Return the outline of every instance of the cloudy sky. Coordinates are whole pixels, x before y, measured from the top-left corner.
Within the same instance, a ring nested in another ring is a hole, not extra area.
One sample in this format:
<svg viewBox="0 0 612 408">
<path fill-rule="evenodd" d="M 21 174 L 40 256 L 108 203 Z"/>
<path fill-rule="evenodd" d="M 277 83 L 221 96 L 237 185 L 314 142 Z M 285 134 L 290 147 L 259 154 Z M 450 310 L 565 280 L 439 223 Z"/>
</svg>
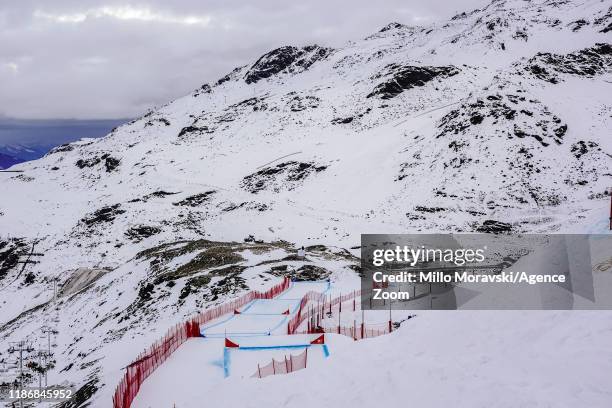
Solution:
<svg viewBox="0 0 612 408">
<path fill-rule="evenodd" d="M 213 81 L 235 67 L 252 62 L 264 52 L 282 45 L 302 45 L 314 43 L 330 46 L 340 46 L 348 40 L 364 37 L 393 20 L 407 24 L 425 24 L 486 4 L 489 0 L 315 0 L 301 1 L 279 0 L 187 0 L 181 1 L 153 0 L 137 2 L 94 0 L 0 0 L 0 116 L 32 119 L 51 118 L 66 118 L 91 119 L 136 117 L 152 107 L 183 95 L 204 83 Z"/>
</svg>

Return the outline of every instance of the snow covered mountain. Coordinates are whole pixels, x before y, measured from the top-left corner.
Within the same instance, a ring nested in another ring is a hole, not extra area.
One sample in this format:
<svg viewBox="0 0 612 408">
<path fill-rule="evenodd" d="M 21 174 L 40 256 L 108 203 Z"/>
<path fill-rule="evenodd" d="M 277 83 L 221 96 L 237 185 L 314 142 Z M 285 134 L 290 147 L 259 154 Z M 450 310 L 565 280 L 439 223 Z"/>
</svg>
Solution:
<svg viewBox="0 0 612 408">
<path fill-rule="evenodd" d="M 0 153 L 0 169 L 7 169 L 13 165 L 21 162 L 22 160 L 19 159 L 10 155 Z"/>
<path fill-rule="evenodd" d="M 9 118 L 0 116 L 0 155 L 4 154 L 13 157 L 19 162 L 31 161 L 41 158 L 53 148 L 63 144 L 79 140 L 84 137 L 89 137 L 93 138 L 105 136 L 112 129 L 129 121 L 128 119 L 94 120 L 59 119 L 21 119 Z"/>
<path fill-rule="evenodd" d="M 17 158 L 20 162 L 37 159 L 43 156 L 45 152 L 43 148 L 37 147 L 32 147 L 26 146 L 19 144 L 8 144 L 0 147 L 0 153 L 11 156 Z"/>
<path fill-rule="evenodd" d="M 612 103 L 610 87 L 612 80 L 612 6 L 608 0 L 546 1 L 499 0 L 441 23 L 421 27 L 390 23 L 378 32 L 335 49 L 319 45 L 281 47 L 211 83 L 118 128 L 102 139 L 87 139 L 56 148 L 41 159 L 15 166 L 24 173 L 0 177 L 0 338 L 3 343 L 35 335 L 50 321 L 58 328 L 56 358 L 65 362 L 52 373 L 54 381 L 73 381 L 96 406 L 106 406 L 123 366 L 171 324 L 210 304 L 266 283 L 285 272 L 304 279 L 330 276 L 350 289 L 358 286 L 356 249 L 362 233 L 494 231 L 533 232 L 604 232 L 607 225 L 608 188 L 612 183 Z M 41 257 L 22 274 L 17 259 L 30 251 L 32 243 Z M 310 246 L 308 263 L 295 258 L 295 247 Z M 54 281 L 59 289 L 52 301 Z"/>
</svg>

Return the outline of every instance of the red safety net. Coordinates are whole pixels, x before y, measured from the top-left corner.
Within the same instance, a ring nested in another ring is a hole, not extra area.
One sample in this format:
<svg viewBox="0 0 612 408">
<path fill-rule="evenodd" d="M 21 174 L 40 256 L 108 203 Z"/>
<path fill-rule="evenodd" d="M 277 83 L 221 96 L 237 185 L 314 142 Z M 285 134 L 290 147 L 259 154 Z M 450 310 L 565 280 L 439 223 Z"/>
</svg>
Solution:
<svg viewBox="0 0 612 408">
<path fill-rule="evenodd" d="M 388 322 L 374 324 L 356 323 L 352 326 L 345 326 L 331 325 L 310 327 L 305 330 L 296 331 L 294 334 L 308 334 L 327 333 L 340 334 L 358 340 L 375 337 L 382 335 L 388 334 L 391 332 Z"/>
<path fill-rule="evenodd" d="M 195 337 L 194 322 L 186 322 L 177 325 L 170 329 L 163 339 L 157 341 L 146 351 L 140 354 L 136 360 L 126 367 L 126 372 L 113 397 L 113 406 L 116 408 L 128 408 L 138 392 L 143 381 L 160 365 L 189 337 Z"/>
<path fill-rule="evenodd" d="M 208 309 L 186 322 L 178 324 L 168 331 L 166 335 L 140 354 L 136 360 L 126 367 L 126 371 L 122 380 L 116 389 L 113 399 L 113 408 L 129 408 L 145 379 L 158 367 L 182 344 L 190 337 L 200 337 L 200 325 L 218 318 L 226 314 L 231 313 L 253 300 L 258 299 L 271 299 L 286 290 L 290 284 L 290 280 L 286 277 L 282 283 L 278 284 L 264 292 L 252 291 L 231 302 Z"/>
<path fill-rule="evenodd" d="M 307 364 L 308 348 L 298 355 L 289 355 L 280 360 L 273 359 L 270 363 L 264 366 L 258 365 L 257 371 L 251 376 L 257 378 L 263 378 L 271 375 L 286 374 L 306 368 Z"/>
<path fill-rule="evenodd" d="M 352 299 L 352 309 L 355 310 L 355 299 L 362 294 L 360 290 L 359 290 L 328 300 L 326 299 L 325 295 L 315 292 L 308 292 L 302 299 L 297 313 L 288 323 L 288 334 L 295 334 L 302 323 L 307 320 L 314 320 L 315 316 L 320 316 L 321 320 L 323 315 L 329 308 L 330 313 L 333 306 L 338 305 L 341 312 L 342 303 Z M 312 305 L 307 307 L 309 301 Z M 315 306 L 314 302 L 318 302 Z"/>
<path fill-rule="evenodd" d="M 288 334 L 295 334 L 333 333 L 345 335 L 356 340 L 380 336 L 392 332 L 392 326 L 391 321 L 376 324 L 354 321 L 353 326 L 329 325 L 324 324 L 325 313 L 332 313 L 334 307 L 337 305 L 337 311 L 341 313 L 343 303 L 350 301 L 349 310 L 356 311 L 356 298 L 361 295 L 361 291 L 355 291 L 335 298 L 326 299 L 324 295 L 314 292 L 307 293 L 302 300 L 297 314 L 289 321 L 288 328 Z M 307 322 L 305 330 L 297 330 L 305 322 Z"/>
<path fill-rule="evenodd" d="M 341 334 L 356 340 L 375 337 L 390 333 L 389 326 L 387 322 L 379 324 L 355 324 L 349 327 L 345 326 L 328 326 L 323 328 L 324 333 L 334 333 Z"/>
<path fill-rule="evenodd" d="M 271 299 L 288 289 L 291 279 L 285 278 L 283 282 L 271 288 L 267 292 L 251 291 L 240 297 L 232 301 L 204 311 L 198 315 L 193 320 L 195 321 L 200 325 L 204 324 L 229 313 L 233 313 L 251 301 L 257 299 Z"/>
</svg>

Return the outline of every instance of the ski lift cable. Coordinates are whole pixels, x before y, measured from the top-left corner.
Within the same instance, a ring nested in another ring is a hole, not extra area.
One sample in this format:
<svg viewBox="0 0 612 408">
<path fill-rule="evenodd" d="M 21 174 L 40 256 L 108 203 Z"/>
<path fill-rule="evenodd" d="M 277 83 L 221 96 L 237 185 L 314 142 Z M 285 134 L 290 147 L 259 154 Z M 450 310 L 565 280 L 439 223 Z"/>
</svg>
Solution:
<svg viewBox="0 0 612 408">
<path fill-rule="evenodd" d="M 302 153 L 302 151 L 298 151 L 298 152 L 291 153 L 277 158 L 262 165 L 256 168 L 257 169 L 259 169 L 267 165 L 284 158 L 301 153 Z"/>
</svg>

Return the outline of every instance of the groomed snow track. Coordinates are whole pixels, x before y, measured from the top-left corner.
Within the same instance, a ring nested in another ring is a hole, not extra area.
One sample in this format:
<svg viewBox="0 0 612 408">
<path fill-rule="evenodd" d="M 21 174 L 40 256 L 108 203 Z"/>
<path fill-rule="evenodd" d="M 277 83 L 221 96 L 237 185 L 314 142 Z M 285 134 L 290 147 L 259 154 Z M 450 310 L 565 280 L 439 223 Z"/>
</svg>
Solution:
<svg viewBox="0 0 612 408">
<path fill-rule="evenodd" d="M 267 336 L 287 334 L 287 326 L 290 318 L 298 313 L 302 299 L 308 292 L 328 293 L 332 284 L 328 281 L 300 281 L 290 283 L 289 288 L 272 299 L 255 299 L 244 306 L 235 310 L 233 314 L 200 326 L 200 333 L 202 337 L 211 338 L 238 337 Z"/>
<path fill-rule="evenodd" d="M 130 365 L 131 372 L 135 371 L 137 382 L 129 382 L 127 373 L 124 381 L 116 391 L 114 408 L 163 406 L 153 395 L 160 396 L 156 389 L 191 389 L 195 398 L 203 377 L 211 386 L 227 377 L 247 378 L 289 373 L 304 368 L 321 366 L 330 354 L 330 348 L 341 347 L 357 339 L 356 336 L 328 336 L 315 330 L 314 321 L 322 317 L 331 303 L 336 311 L 340 303 L 355 299 L 361 291 L 355 291 L 339 296 L 329 281 L 301 282 L 290 282 L 286 280 L 265 292 L 250 292 L 230 302 L 206 311 L 185 323 L 186 336 L 184 340 L 178 345 L 154 367 L 155 375 L 145 381 L 152 371 L 143 378 L 138 377 L 138 370 L 134 369 L 139 360 Z M 294 330 L 306 323 L 309 318 L 308 329 L 298 333 Z M 130 398 L 123 399 L 128 394 Z"/>
</svg>

